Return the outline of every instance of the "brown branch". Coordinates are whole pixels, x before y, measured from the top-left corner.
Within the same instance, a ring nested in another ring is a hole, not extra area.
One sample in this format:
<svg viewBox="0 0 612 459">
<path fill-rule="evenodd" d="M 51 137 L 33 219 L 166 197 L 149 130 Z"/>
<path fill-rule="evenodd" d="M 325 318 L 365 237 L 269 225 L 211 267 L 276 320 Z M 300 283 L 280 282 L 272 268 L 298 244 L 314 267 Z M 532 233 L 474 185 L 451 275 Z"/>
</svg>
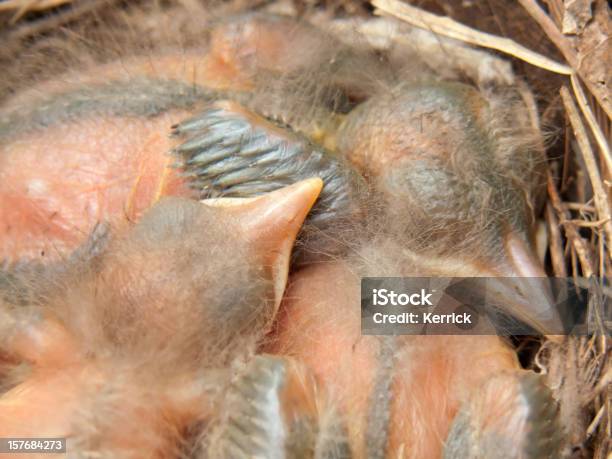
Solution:
<svg viewBox="0 0 612 459">
<path fill-rule="evenodd" d="M 381 11 L 394 16 L 417 27 L 448 37 L 487 48 L 494 49 L 509 54 L 533 65 L 558 73 L 568 75 L 572 74 L 572 69 L 549 58 L 522 46 L 510 39 L 500 37 L 475 30 L 449 18 L 436 15 L 397 0 L 372 0 L 371 3 Z"/>
<path fill-rule="evenodd" d="M 518 0 L 523 7 L 540 26 L 549 38 L 561 52 L 567 61 L 571 66 L 580 76 L 606 113 L 608 117 L 612 119 L 612 102 L 608 93 L 595 85 L 590 80 L 581 70 L 577 56 L 575 51 L 567 39 L 561 32 L 552 20 L 537 3 L 536 0 Z"/>
<path fill-rule="evenodd" d="M 597 228 L 602 226 L 610 220 L 605 219 L 603 220 L 594 221 L 578 220 L 570 220 L 563 223 L 566 224 L 573 224 L 579 227 Z"/>
<path fill-rule="evenodd" d="M 589 105 L 588 101 L 579 81 L 575 75 L 571 75 L 571 84 L 579 106 L 589 126 L 598 145 L 609 172 L 612 173 L 612 156 L 609 145 Z"/>
<path fill-rule="evenodd" d="M 535 0 L 518 0 L 523 7 L 540 26 L 549 38 L 562 53 L 569 64 L 575 69 L 578 67 L 578 60 L 575 51 L 550 17 L 540 7 Z"/>
<path fill-rule="evenodd" d="M 562 87 L 560 91 L 566 111 L 573 129 L 580 151 L 583 157 L 593 190 L 594 201 L 600 220 L 604 221 L 602 225 L 606 236 L 607 242 L 608 256 L 612 258 L 612 220 L 610 207 L 594 154 L 589 142 L 586 130 L 583 124 L 576 106 L 567 87 Z"/>
<path fill-rule="evenodd" d="M 73 0 L 30 0 L 26 1 L 22 0 L 6 0 L 0 4 L 0 12 L 7 11 L 19 10 L 32 11 L 41 11 L 63 5 L 72 1 Z"/>
<path fill-rule="evenodd" d="M 564 207 L 555 185 L 550 171 L 548 171 L 547 178 L 547 188 L 550 201 L 558 215 L 561 224 L 580 262 L 583 275 L 587 278 L 594 274 L 593 266 L 587 245 L 584 239 L 580 236 L 576 227 L 570 221 L 569 213 Z"/>
<path fill-rule="evenodd" d="M 567 277 L 567 273 L 563 251 L 561 234 L 559 230 L 559 223 L 550 204 L 547 204 L 545 216 L 549 233 L 549 239 L 550 243 L 549 246 L 553 270 L 556 277 Z"/>
</svg>

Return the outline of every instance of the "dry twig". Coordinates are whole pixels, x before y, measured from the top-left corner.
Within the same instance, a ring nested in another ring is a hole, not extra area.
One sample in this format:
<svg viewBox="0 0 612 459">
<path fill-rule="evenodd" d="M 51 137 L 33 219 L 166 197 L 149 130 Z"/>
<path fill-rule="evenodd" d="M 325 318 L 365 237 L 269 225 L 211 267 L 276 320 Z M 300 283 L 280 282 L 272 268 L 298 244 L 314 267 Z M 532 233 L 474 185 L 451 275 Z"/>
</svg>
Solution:
<svg viewBox="0 0 612 459">
<path fill-rule="evenodd" d="M 397 0 L 372 0 L 372 4 L 385 13 L 395 16 L 411 25 L 431 31 L 440 35 L 487 48 L 500 51 L 518 58 L 538 67 L 560 74 L 569 75 L 573 72 L 571 68 L 526 48 L 511 40 L 472 29 L 447 17 L 442 17 L 425 11 Z"/>
<path fill-rule="evenodd" d="M 606 113 L 608 117 L 612 119 L 612 102 L 609 93 L 593 84 L 587 75 L 584 75 L 580 67 L 580 63 L 574 50 L 566 38 L 561 32 L 550 17 L 545 13 L 535 0 L 518 0 L 519 2 L 544 31 L 552 42 L 556 45 L 572 68 L 578 72 L 585 83 Z"/>
<path fill-rule="evenodd" d="M 42 11 L 66 4 L 71 2 L 73 0 L 6 0 L 0 3 L 0 12 L 7 11 L 17 11 L 21 10 L 30 11 Z"/>
<path fill-rule="evenodd" d="M 564 207 L 553 180 L 552 174 L 548 171 L 547 184 L 548 194 L 552 205 L 557 213 L 559 220 L 579 259 L 583 276 L 589 278 L 594 272 L 593 265 L 586 241 L 580 235 L 575 225 L 571 223 L 569 213 Z"/>
<path fill-rule="evenodd" d="M 562 240 L 559 228 L 559 223 L 550 204 L 547 204 L 545 216 L 546 216 L 547 225 L 549 232 L 549 245 L 553 270 L 556 277 L 567 277 L 567 273 L 563 251 Z"/>
<path fill-rule="evenodd" d="M 578 79 L 575 75 L 571 75 L 571 84 L 579 106 L 591 130 L 598 145 L 609 172 L 612 174 L 612 157 L 609 145 L 588 103 L 586 96 Z"/>
<path fill-rule="evenodd" d="M 562 86 L 561 91 L 562 99 L 568 116 L 578 143 L 579 149 L 583 157 L 593 190 L 595 206 L 602 224 L 607 240 L 607 244 L 608 256 L 612 258 L 612 222 L 609 202 L 603 185 L 594 154 L 589 142 L 587 134 L 575 104 L 567 88 Z"/>
</svg>

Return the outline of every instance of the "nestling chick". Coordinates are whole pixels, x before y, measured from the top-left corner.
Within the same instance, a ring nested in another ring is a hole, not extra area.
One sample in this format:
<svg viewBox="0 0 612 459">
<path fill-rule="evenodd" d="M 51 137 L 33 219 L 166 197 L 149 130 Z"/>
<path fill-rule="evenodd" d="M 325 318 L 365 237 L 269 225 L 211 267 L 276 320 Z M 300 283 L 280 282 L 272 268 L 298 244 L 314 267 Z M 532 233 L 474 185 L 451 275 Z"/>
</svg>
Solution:
<svg viewBox="0 0 612 459">
<path fill-rule="evenodd" d="M 360 323 L 360 277 L 371 275 L 418 276 L 441 275 L 414 264 L 401 254 L 401 248 L 391 242 L 363 246 L 361 254 L 336 263 L 307 267 L 293 276 L 281 309 L 279 322 L 266 350 L 293 357 L 309 366 L 351 422 L 346 425 L 354 458 L 401 458 L 445 457 L 488 458 L 554 458 L 559 449 L 556 419 L 556 408 L 550 394 L 531 381 L 539 376 L 520 369 L 515 353 L 499 336 L 370 336 L 362 334 Z M 500 443 L 511 447 L 498 448 Z"/>
<path fill-rule="evenodd" d="M 368 191 L 364 180 L 346 161 L 294 132 L 290 128 L 277 125 L 231 101 L 218 101 L 197 116 L 181 123 L 175 127 L 174 134 L 185 141 L 174 149 L 184 165 L 183 175 L 191 187 L 202 197 L 249 197 L 256 196 L 311 176 L 319 176 L 323 181 L 324 187 L 301 233 L 298 245 L 297 261 L 302 263 L 340 254 L 350 242 L 350 236 L 357 237 L 360 224 L 365 221 L 365 207 Z"/>
<path fill-rule="evenodd" d="M 211 393 L 216 373 L 239 356 L 248 357 L 270 325 L 284 291 L 291 249 L 300 226 L 322 187 L 320 179 L 310 179 L 255 199 L 225 206 L 221 201 L 212 206 L 185 199 L 169 198 L 158 203 L 132 229 L 99 239 L 98 253 L 85 263 L 77 257 L 61 269 L 54 268 L 48 280 L 34 286 L 38 302 L 26 306 L 2 303 L 0 354 L 5 362 L 2 377 L 8 390 L 0 395 L 0 435 L 17 437 L 32 436 L 67 436 L 73 439 L 70 449 L 83 455 L 100 454 L 104 457 L 177 457 L 188 429 L 211 418 Z M 29 366 L 27 373 L 20 370 L 20 363 Z"/>
<path fill-rule="evenodd" d="M 545 159 L 538 147 L 538 139 L 521 102 L 496 94 L 486 95 L 467 85 L 453 82 L 414 82 L 396 86 L 359 106 L 347 116 L 336 135 L 337 148 L 365 174 L 383 199 L 388 231 L 405 240 L 421 262 L 449 276 L 461 276 L 546 278 L 533 248 L 534 213 L 543 192 Z M 502 279 L 500 288 L 506 292 L 505 309 L 539 331 L 552 334 L 561 333 L 562 325 L 544 279 L 522 280 Z M 513 295 L 513 291 L 521 291 L 522 299 Z"/>
<path fill-rule="evenodd" d="M 209 37 L 198 47 L 188 50 L 154 50 L 155 54 L 126 56 L 121 61 L 71 70 L 57 79 L 41 83 L 6 100 L 0 116 L 0 217 L 6 224 L 0 226 L 0 260 L 14 262 L 19 259 L 58 259 L 75 249 L 98 221 L 118 222 L 136 219 L 163 195 L 198 197 L 202 190 L 191 191 L 198 183 L 186 183 L 179 171 L 191 177 L 199 172 L 197 165 L 182 164 L 171 152 L 178 144 L 178 138 L 168 138 L 171 126 L 188 119 L 212 101 L 220 98 L 237 100 L 277 120 L 291 123 L 294 128 L 318 139 L 336 122 L 334 110 L 346 102 L 351 85 L 364 81 L 349 78 L 348 70 L 357 67 L 375 68 L 372 54 L 358 52 L 332 39 L 321 30 L 287 18 L 254 14 L 234 18 L 208 25 Z"/>
</svg>

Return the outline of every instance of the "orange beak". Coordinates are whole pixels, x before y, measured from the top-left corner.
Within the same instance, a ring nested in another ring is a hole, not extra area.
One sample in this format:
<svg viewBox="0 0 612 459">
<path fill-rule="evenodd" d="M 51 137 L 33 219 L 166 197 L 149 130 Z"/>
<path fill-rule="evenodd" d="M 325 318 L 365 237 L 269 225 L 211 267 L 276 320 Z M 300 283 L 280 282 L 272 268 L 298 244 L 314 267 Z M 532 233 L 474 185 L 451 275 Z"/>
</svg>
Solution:
<svg viewBox="0 0 612 459">
<path fill-rule="evenodd" d="M 274 298 L 275 312 L 279 307 L 287 281 L 291 252 L 296 238 L 309 212 L 319 195 L 323 186 L 321 178 L 310 178 L 259 197 L 253 198 L 222 198 L 203 200 L 204 204 L 226 207 L 234 213 L 246 239 L 264 265 L 270 267 L 274 286 Z"/>
<path fill-rule="evenodd" d="M 493 283 L 487 292 L 487 301 L 498 307 L 526 324 L 537 332 L 547 335 L 560 335 L 564 333 L 563 321 L 555 305 L 548 277 L 531 249 L 526 242 L 515 233 L 509 232 L 504 239 L 504 250 L 503 263 L 486 275 L 497 278 L 497 282 Z"/>
</svg>

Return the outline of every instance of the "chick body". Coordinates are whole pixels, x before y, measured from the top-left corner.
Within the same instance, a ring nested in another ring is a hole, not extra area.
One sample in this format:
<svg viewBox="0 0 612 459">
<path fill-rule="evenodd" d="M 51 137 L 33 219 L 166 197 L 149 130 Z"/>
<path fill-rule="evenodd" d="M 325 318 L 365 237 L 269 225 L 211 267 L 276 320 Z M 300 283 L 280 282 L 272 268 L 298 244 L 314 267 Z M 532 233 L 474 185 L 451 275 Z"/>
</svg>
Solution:
<svg viewBox="0 0 612 459">
<path fill-rule="evenodd" d="M 44 274 L 50 278 L 34 286 L 38 300 L 25 306 L 2 302 L 0 312 L 0 355 L 7 356 L 6 372 L 0 378 L 11 378 L 10 387 L 0 395 L 0 434 L 16 437 L 32 435 L 69 436 L 71 453 L 131 458 L 150 457 L 178 457 L 188 431 L 213 417 L 214 383 L 233 359 L 250 357 L 273 320 L 284 289 L 293 242 L 322 185 L 319 179 L 311 179 L 247 202 L 211 206 L 187 199 L 168 198 L 155 205 L 132 229 L 115 229 L 106 246 L 89 257 L 75 256 Z M 27 365 L 29 372 L 15 372 L 19 365 Z"/>
<path fill-rule="evenodd" d="M 550 394 L 531 398 L 522 392 L 520 381 L 531 373 L 520 369 L 515 352 L 499 336 L 391 336 L 385 337 L 362 335 L 360 323 L 360 291 L 359 262 L 353 261 L 307 267 L 293 276 L 282 307 L 278 325 L 267 349 L 305 362 L 322 382 L 348 419 L 347 429 L 354 456 L 358 458 L 395 457 L 414 458 L 443 457 L 481 457 L 460 445 L 465 436 L 474 438 L 473 451 L 487 451 L 486 438 L 488 425 L 505 425 L 510 422 L 516 429 L 497 429 L 501 441 L 518 446 L 498 452 L 503 458 L 554 457 L 557 446 L 548 440 L 548 426 L 554 425 L 556 415 Z M 469 411 L 474 424 L 470 433 L 454 428 L 452 436 L 453 446 L 445 454 L 445 444 L 453 426 L 466 421 L 456 420 L 458 412 Z M 478 402 L 486 385 L 489 404 Z M 531 442 L 543 446 L 532 453 Z M 540 403 L 553 408 L 544 412 L 540 410 Z"/>
<path fill-rule="evenodd" d="M 545 273 L 533 247 L 535 212 L 543 192 L 545 158 L 539 147 L 538 133 L 534 131 L 522 103 L 494 94 L 488 97 L 468 85 L 454 82 L 415 82 L 399 85 L 363 103 L 348 115 L 336 134 L 337 148 L 363 173 L 380 196 L 387 232 L 408 245 L 422 260 L 449 276 L 504 278 L 501 282 L 510 285 L 502 288 L 521 292 L 523 299 L 509 299 L 504 309 L 527 323 L 537 331 L 552 334 L 562 333 L 562 323 L 554 306 Z M 510 126 L 508 107 L 501 107 L 502 100 L 519 112 Z M 524 281 L 508 278 L 536 278 Z"/>
<path fill-rule="evenodd" d="M 361 54 L 333 39 L 320 30 L 292 19 L 260 14 L 250 14 L 207 24 L 209 35 L 202 34 L 203 45 L 185 50 L 160 48 L 151 55 L 129 55 L 114 62 L 88 65 L 19 93 L 5 102 L 0 117 L 0 207 L 5 225 L 0 226 L 0 259 L 13 263 L 21 258 L 57 260 L 77 247 L 98 221 L 110 221 L 113 225 L 138 218 L 163 195 L 198 197 L 189 189 L 198 183 L 190 183 L 178 172 L 184 168 L 197 174 L 196 168 L 181 163 L 171 152 L 179 143 L 177 138 L 168 138 L 170 127 L 191 117 L 212 101 L 220 98 L 237 100 L 279 121 L 291 123 L 294 129 L 316 137 L 334 122 L 333 109 L 343 100 L 345 89 L 337 74 L 347 81 L 345 67 L 351 69 L 353 61 L 372 62 L 373 56 Z"/>
</svg>

